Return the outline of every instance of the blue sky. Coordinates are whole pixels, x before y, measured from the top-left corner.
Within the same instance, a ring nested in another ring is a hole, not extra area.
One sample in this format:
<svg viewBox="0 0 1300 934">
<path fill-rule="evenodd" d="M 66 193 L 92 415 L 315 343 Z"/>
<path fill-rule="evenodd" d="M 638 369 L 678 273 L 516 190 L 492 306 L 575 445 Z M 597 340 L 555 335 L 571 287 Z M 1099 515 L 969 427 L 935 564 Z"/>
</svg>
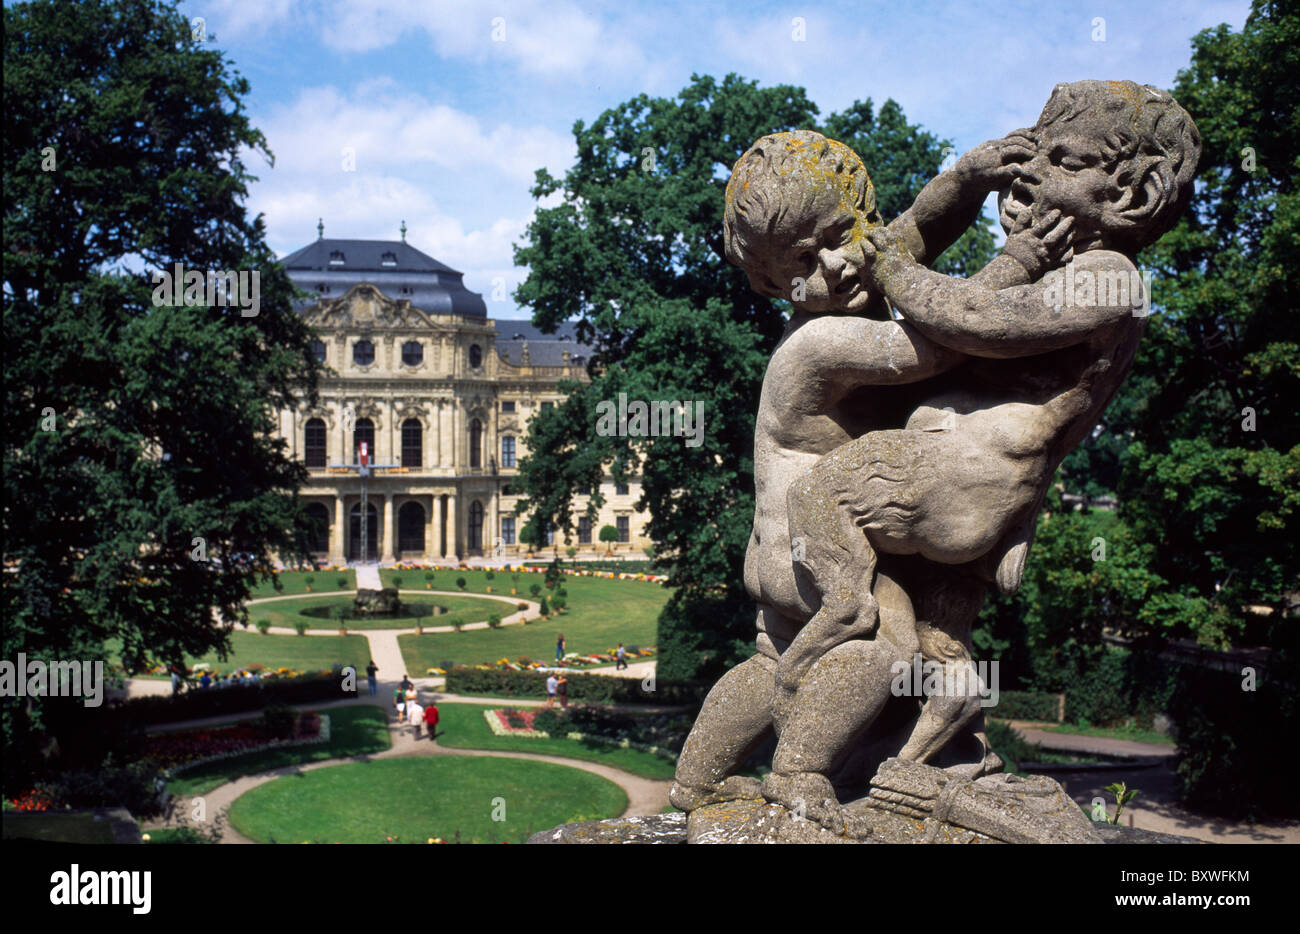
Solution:
<svg viewBox="0 0 1300 934">
<path fill-rule="evenodd" d="M 529 194 L 535 168 L 545 166 L 558 176 L 573 162 L 572 126 L 640 93 L 671 98 L 696 73 L 720 76 L 733 71 L 764 85 L 791 83 L 805 87 L 824 115 L 859 99 L 898 100 L 909 120 L 953 141 L 958 152 L 1033 122 L 1055 83 L 1086 78 L 1127 79 L 1168 88 L 1190 57 L 1190 37 L 1221 22 L 1240 30 L 1250 9 L 1247 0 L 1124 2 L 954 2 L 823 4 L 779 2 L 659 3 L 498 0 L 196 0 L 180 5 L 186 17 L 202 17 L 208 37 L 252 84 L 245 104 L 275 156 L 275 167 L 253 156 L 249 209 L 265 214 L 271 245 L 282 255 L 315 239 L 317 218 L 324 217 L 326 236 L 394 240 L 404 218 L 408 242 L 465 273 L 467 287 L 483 294 L 492 318 L 527 317 L 495 284 L 511 292 L 526 272 L 513 266 L 511 244 L 520 241 L 536 204 Z M 344 149 L 354 150 L 355 168 L 346 168 Z"/>
</svg>

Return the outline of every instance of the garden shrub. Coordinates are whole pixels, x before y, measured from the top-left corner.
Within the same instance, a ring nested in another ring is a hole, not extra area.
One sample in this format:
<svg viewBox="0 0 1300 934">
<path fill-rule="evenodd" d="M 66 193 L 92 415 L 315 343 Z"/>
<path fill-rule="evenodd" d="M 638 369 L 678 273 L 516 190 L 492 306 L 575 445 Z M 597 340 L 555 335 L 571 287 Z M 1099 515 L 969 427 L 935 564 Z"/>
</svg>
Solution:
<svg viewBox="0 0 1300 934">
<path fill-rule="evenodd" d="M 1003 758 L 1009 771 L 1020 771 L 1022 763 L 1037 761 L 1041 753 L 1041 747 L 1028 741 L 1017 731 L 1007 724 L 999 721 L 989 720 L 986 724 L 986 735 L 993 750 Z"/>
<path fill-rule="evenodd" d="M 37 789 L 48 798 L 55 809 L 80 808 L 124 807 L 135 817 L 151 817 L 163 813 L 163 780 L 159 768 L 143 762 L 135 762 L 124 766 L 115 766 L 110 763 L 95 769 L 67 771 L 39 785 Z"/>
<path fill-rule="evenodd" d="M 126 723 L 157 724 L 258 710 L 273 704 L 295 704 L 355 697 L 355 693 L 342 691 L 340 678 L 331 672 L 318 675 L 303 675 L 293 678 L 258 682 L 254 684 L 187 692 L 176 697 L 153 696 L 130 699 L 112 707 L 99 708 L 103 720 L 119 720 Z"/>
<path fill-rule="evenodd" d="M 286 705 L 277 703 L 265 707 L 259 726 L 268 735 L 277 739 L 287 739 L 292 738 L 297 717 L 297 713 L 293 708 Z"/>
<path fill-rule="evenodd" d="M 712 684 L 702 682 L 674 681 L 657 678 L 653 693 L 642 691 L 640 680 L 619 678 L 597 675 L 571 674 L 568 679 L 568 692 L 571 699 L 591 702 L 669 705 L 691 705 L 700 703 Z M 475 694 L 502 697 L 545 697 L 546 674 L 541 672 L 455 667 L 447 670 L 446 693 Z"/>
<path fill-rule="evenodd" d="M 1189 807 L 1233 818 L 1259 818 L 1266 815 L 1293 816 L 1300 814 L 1300 805 L 1291 785 L 1296 759 L 1294 737 L 1300 734 L 1300 715 L 1296 679 L 1276 670 L 1259 678 L 1254 690 L 1243 689 L 1243 675 L 1238 671 L 1222 671 L 1186 664 L 1177 672 L 1169 711 L 1174 720 L 1180 757 L 1175 768 L 1182 802 Z"/>
<path fill-rule="evenodd" d="M 985 712 L 991 716 L 1005 719 L 1047 721 L 1056 722 L 1060 719 L 1059 694 L 1031 691 L 999 691 L 997 705 Z"/>
</svg>

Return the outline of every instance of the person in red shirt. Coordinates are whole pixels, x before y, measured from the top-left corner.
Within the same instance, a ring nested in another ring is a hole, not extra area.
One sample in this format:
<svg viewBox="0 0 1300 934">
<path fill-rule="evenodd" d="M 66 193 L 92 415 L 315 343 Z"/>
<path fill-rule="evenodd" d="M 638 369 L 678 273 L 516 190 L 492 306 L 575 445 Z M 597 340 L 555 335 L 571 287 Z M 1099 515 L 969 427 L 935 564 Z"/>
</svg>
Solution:
<svg viewBox="0 0 1300 934">
<path fill-rule="evenodd" d="M 439 713 L 435 704 L 431 702 L 426 707 L 424 711 L 424 720 L 428 730 L 429 739 L 432 740 L 435 738 L 436 727 L 439 721 Z"/>
</svg>

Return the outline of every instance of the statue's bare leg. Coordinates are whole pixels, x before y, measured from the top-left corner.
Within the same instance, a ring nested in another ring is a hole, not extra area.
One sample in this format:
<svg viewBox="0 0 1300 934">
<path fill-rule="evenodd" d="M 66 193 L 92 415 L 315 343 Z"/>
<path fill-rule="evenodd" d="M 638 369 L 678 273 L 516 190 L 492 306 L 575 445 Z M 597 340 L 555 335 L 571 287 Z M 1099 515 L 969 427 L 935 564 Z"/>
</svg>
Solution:
<svg viewBox="0 0 1300 934">
<path fill-rule="evenodd" d="M 835 832 L 857 836 L 864 832 L 839 803 L 828 778 L 869 728 L 890 698 L 891 672 L 895 663 L 903 660 L 896 646 L 886 639 L 858 640 L 842 644 L 825 653 L 806 674 L 781 726 L 772 771 L 763 783 L 764 797 Z"/>
<path fill-rule="evenodd" d="M 725 674 L 710 691 L 680 754 L 670 795 L 670 802 L 680 810 L 689 811 L 707 804 L 747 797 L 761 797 L 759 780 L 735 775 L 736 771 L 757 748 L 773 734 L 771 705 L 776 661 L 761 654 L 757 654 Z"/>
</svg>

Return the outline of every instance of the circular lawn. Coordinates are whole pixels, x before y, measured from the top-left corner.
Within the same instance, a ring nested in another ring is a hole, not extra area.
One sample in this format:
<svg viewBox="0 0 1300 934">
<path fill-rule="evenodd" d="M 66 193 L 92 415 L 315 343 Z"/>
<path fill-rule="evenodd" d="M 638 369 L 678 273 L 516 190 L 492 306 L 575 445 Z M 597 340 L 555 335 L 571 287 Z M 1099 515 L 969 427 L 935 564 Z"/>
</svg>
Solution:
<svg viewBox="0 0 1300 934">
<path fill-rule="evenodd" d="M 523 842 L 530 834 L 569 821 L 615 817 L 626 809 L 627 799 L 623 789 L 603 778 L 571 767 L 520 759 L 449 755 L 350 763 L 282 777 L 248 791 L 233 803 L 229 821 L 242 835 L 263 843 L 343 843 L 426 842 L 430 837 L 469 843 Z"/>
</svg>

